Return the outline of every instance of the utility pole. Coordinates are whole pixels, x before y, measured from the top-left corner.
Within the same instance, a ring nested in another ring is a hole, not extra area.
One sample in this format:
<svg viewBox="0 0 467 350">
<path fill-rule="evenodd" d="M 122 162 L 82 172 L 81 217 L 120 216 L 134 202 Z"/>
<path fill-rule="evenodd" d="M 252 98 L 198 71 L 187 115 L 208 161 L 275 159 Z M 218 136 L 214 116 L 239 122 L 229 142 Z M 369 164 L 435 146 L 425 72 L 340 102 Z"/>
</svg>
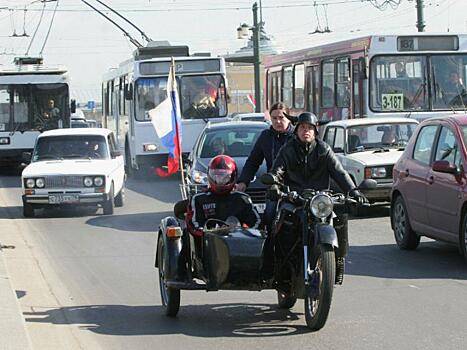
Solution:
<svg viewBox="0 0 467 350">
<path fill-rule="evenodd" d="M 263 24 L 258 22 L 258 6 L 256 2 L 252 6 L 253 14 L 253 43 L 254 65 L 255 92 L 255 112 L 261 112 L 262 101 L 261 100 L 261 88 L 260 65 L 261 61 L 260 60 L 260 45 L 261 25 Z"/>
<path fill-rule="evenodd" d="M 416 6 L 417 10 L 417 25 L 418 32 L 424 32 L 425 25 L 424 18 L 423 9 L 424 7 L 423 0 L 417 0 Z"/>
</svg>

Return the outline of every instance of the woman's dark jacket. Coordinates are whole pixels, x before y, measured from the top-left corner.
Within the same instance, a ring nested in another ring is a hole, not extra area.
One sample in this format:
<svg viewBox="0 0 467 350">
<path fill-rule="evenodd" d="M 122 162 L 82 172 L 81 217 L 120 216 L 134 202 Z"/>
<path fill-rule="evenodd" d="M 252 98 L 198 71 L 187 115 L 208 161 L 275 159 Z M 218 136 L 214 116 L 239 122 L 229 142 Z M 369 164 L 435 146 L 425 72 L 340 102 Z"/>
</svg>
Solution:
<svg viewBox="0 0 467 350">
<path fill-rule="evenodd" d="M 243 182 L 248 186 L 250 182 L 253 179 L 264 160 L 266 160 L 267 171 L 269 172 L 280 149 L 293 135 L 293 128 L 290 124 L 288 128 L 285 132 L 281 133 L 275 130 L 272 126 L 261 133 L 254 146 L 249 156 L 237 181 L 238 183 Z"/>
</svg>

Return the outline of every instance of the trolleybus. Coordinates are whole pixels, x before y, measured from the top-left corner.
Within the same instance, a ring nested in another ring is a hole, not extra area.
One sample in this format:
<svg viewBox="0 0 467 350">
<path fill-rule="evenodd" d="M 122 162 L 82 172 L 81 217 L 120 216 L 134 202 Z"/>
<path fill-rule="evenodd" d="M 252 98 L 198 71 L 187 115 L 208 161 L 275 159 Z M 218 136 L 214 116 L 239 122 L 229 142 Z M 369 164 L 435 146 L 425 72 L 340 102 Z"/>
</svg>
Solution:
<svg viewBox="0 0 467 350">
<path fill-rule="evenodd" d="M 115 131 L 121 148 L 125 153 L 126 172 L 130 174 L 135 170 L 150 169 L 166 165 L 168 151 L 162 146 L 149 117 L 149 110 L 156 108 L 166 97 L 167 79 L 172 56 L 175 61 L 182 117 L 182 151 L 186 153 L 190 152 L 198 136 L 207 122 L 227 120 L 227 105 L 226 90 L 227 86 L 225 62 L 222 58 L 189 55 L 187 46 L 156 45 L 150 42 L 147 47 L 137 49 L 132 58 L 120 64 L 118 68 L 112 69 L 104 76 L 102 88 L 104 126 Z"/>
<path fill-rule="evenodd" d="M 364 37 L 313 47 L 265 58 L 266 80 L 265 107 L 280 100 L 290 105 L 295 112 L 306 110 L 314 112 L 322 120 L 336 120 L 348 118 L 383 116 L 409 116 L 420 120 L 430 117 L 466 109 L 467 101 L 465 87 L 467 80 L 467 34 L 448 34 L 438 35 L 417 33 L 416 35 L 377 35 Z"/>
<path fill-rule="evenodd" d="M 15 59 L 15 66 L 0 69 L 0 167 L 13 166 L 21 164 L 23 152 L 32 152 L 37 137 L 41 131 L 57 128 L 69 127 L 70 121 L 69 92 L 69 81 L 67 71 L 63 66 L 44 66 L 42 58 L 21 57 Z"/>
</svg>

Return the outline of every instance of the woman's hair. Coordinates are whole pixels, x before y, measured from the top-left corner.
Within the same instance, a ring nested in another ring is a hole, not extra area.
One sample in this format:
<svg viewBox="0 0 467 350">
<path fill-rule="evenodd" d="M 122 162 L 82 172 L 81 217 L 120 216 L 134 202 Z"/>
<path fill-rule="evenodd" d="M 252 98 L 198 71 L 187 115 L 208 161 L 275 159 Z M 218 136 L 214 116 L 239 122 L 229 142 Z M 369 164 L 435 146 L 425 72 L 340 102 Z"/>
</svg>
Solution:
<svg viewBox="0 0 467 350">
<path fill-rule="evenodd" d="M 270 108 L 269 113 L 270 114 L 275 110 L 283 110 L 288 116 L 289 112 L 289 108 L 286 103 L 280 102 L 276 102 L 278 103 L 274 103 Z"/>
</svg>

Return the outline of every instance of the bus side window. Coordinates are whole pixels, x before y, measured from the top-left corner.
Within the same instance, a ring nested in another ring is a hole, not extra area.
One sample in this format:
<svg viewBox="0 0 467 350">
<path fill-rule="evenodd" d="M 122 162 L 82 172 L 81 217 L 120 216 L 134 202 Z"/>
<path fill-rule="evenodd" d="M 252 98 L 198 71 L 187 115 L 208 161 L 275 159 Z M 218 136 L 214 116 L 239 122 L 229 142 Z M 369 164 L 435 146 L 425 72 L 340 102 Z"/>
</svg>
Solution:
<svg viewBox="0 0 467 350">
<path fill-rule="evenodd" d="M 327 61 L 323 61 L 322 66 L 322 80 L 321 78 L 322 86 L 322 107 L 334 107 L 335 85 L 334 60 L 329 60 Z"/>
<path fill-rule="evenodd" d="M 290 67 L 287 67 L 283 68 L 282 79 L 282 102 L 283 102 L 289 106 L 292 106 L 292 88 L 293 84 L 292 77 L 292 67 L 288 66 Z"/>
</svg>

